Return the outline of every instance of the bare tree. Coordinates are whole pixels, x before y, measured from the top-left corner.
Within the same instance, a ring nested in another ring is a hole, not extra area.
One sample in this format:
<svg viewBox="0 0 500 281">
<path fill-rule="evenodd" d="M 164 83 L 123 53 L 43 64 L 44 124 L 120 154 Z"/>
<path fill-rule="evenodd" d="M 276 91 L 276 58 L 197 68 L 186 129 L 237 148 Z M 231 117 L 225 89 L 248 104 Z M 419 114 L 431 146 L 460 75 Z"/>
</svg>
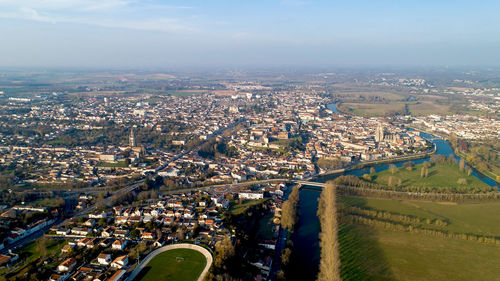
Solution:
<svg viewBox="0 0 500 281">
<path fill-rule="evenodd" d="M 336 281 L 341 280 L 340 273 L 340 259 L 338 239 L 338 223 L 336 205 L 336 185 L 331 182 L 329 182 L 322 191 L 319 203 L 318 214 L 321 226 L 320 241 L 321 252 L 320 259 L 320 268 L 318 276 L 318 281 Z"/>
</svg>

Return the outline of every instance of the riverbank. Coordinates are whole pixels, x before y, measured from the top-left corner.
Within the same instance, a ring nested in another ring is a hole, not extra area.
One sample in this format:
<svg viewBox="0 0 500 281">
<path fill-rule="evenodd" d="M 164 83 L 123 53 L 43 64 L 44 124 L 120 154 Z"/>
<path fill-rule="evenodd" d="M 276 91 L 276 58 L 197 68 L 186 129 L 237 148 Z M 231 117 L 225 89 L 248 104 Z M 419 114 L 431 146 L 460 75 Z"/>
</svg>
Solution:
<svg viewBox="0 0 500 281">
<path fill-rule="evenodd" d="M 465 160 L 466 159 L 466 155 L 462 153 L 457 151 L 455 147 L 453 147 L 450 143 L 449 136 L 446 135 L 433 132 L 429 132 L 420 128 L 411 126 L 407 126 L 407 127 L 433 137 L 440 138 L 447 142 L 450 148 L 453 153 L 455 158 L 461 158 Z M 475 176 L 488 178 L 491 181 L 488 184 L 492 186 L 498 186 L 499 181 L 496 180 L 496 175 L 488 171 L 486 171 L 477 167 L 477 166 L 470 163 L 465 163 L 470 166 L 476 175 Z"/>
<path fill-rule="evenodd" d="M 332 170 L 320 173 L 311 177 L 313 181 L 315 178 L 324 176 L 342 174 L 346 172 L 354 170 L 361 169 L 368 166 L 376 165 L 393 163 L 411 160 L 426 158 L 432 156 L 436 151 L 436 145 L 433 150 L 428 152 L 411 155 L 384 159 L 378 160 L 366 161 L 359 163 L 353 164 L 343 169 Z"/>
</svg>

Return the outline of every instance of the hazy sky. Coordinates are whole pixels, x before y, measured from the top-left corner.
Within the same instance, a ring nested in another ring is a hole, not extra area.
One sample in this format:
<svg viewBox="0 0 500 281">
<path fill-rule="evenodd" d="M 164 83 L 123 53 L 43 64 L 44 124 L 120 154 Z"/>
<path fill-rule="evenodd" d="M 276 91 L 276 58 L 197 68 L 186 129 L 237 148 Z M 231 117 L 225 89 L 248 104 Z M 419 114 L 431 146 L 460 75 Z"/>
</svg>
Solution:
<svg viewBox="0 0 500 281">
<path fill-rule="evenodd" d="M 454 65 L 500 66 L 500 1 L 402 0 L 387 1 L 381 0 L 331 0 L 327 1 L 285 0 L 177 1 L 155 0 L 0 0 L 0 66 L 138 67 L 225 66 L 358 66 Z"/>
</svg>

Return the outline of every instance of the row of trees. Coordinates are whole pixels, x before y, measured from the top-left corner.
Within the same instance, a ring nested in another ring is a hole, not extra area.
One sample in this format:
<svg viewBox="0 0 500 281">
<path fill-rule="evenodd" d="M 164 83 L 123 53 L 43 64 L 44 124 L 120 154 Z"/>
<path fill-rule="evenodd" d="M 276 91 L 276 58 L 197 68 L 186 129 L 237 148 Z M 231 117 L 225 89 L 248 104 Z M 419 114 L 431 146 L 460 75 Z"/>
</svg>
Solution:
<svg viewBox="0 0 500 281">
<path fill-rule="evenodd" d="M 457 139 L 456 135 L 452 134 L 450 137 L 450 143 L 457 153 L 463 154 L 465 157 L 467 162 L 477 169 L 484 172 L 491 172 L 490 176 L 493 176 L 497 182 L 500 182 L 500 155 L 498 152 L 500 149 L 500 140 L 496 139 L 477 141 L 469 141 L 462 139 Z"/>
<path fill-rule="evenodd" d="M 488 194 L 492 193 L 496 194 L 496 190 L 494 187 L 486 186 L 459 186 L 441 187 L 419 186 L 401 186 L 400 178 L 394 185 L 395 180 L 389 177 L 391 186 L 370 182 L 373 178 L 368 174 L 363 174 L 363 180 L 353 175 L 339 176 L 335 181 L 336 184 L 366 189 L 378 190 L 391 192 L 418 193 L 437 193 L 446 194 L 450 193 L 455 194 Z"/>
<path fill-rule="evenodd" d="M 440 219 L 425 219 L 413 216 L 396 213 L 389 212 L 385 211 L 381 211 L 369 209 L 365 209 L 353 206 L 341 208 L 340 207 L 339 211 L 342 215 L 346 214 L 356 215 L 388 221 L 407 224 L 416 226 L 422 224 L 441 226 L 445 226 L 448 225 L 448 222 Z"/>
<path fill-rule="evenodd" d="M 356 187 L 344 185 L 338 185 L 338 189 L 340 194 L 348 196 L 360 196 L 382 198 L 399 199 L 420 200 L 443 201 L 451 201 L 455 202 L 472 201 L 495 200 L 500 199 L 500 192 L 487 192 L 470 194 L 462 193 L 448 193 L 426 192 L 411 192 L 388 190 L 375 189 L 373 188 Z"/>
<path fill-rule="evenodd" d="M 281 226 L 285 229 L 290 230 L 288 231 L 293 231 L 294 228 L 298 220 L 297 211 L 297 207 L 299 199 L 299 186 L 295 186 L 290 194 L 288 198 L 288 200 L 283 203 L 282 208 Z"/>
<path fill-rule="evenodd" d="M 345 167 L 346 167 L 346 162 L 343 162 L 341 159 L 337 158 L 329 158 L 323 157 L 318 159 L 317 164 L 318 167 L 324 170 L 330 170 L 341 169 Z"/>
<path fill-rule="evenodd" d="M 488 244 L 500 245 L 500 239 L 495 237 L 476 235 L 478 234 L 462 233 L 456 233 L 433 229 L 423 228 L 416 227 L 412 225 L 408 225 L 397 223 L 371 218 L 369 218 L 357 215 L 345 215 L 340 217 L 340 221 L 343 223 L 354 224 L 361 224 L 373 226 L 377 226 L 392 230 L 409 232 L 426 235 L 445 238 L 475 241 Z"/>
<path fill-rule="evenodd" d="M 321 228 L 321 232 L 319 236 L 321 252 L 320 257 L 320 264 L 318 278 L 319 281 L 334 281 L 341 280 L 340 271 L 340 267 L 341 263 L 340 259 L 338 237 L 338 222 L 337 218 L 336 185 L 330 181 L 322 191 L 319 201 L 318 212 Z"/>
</svg>

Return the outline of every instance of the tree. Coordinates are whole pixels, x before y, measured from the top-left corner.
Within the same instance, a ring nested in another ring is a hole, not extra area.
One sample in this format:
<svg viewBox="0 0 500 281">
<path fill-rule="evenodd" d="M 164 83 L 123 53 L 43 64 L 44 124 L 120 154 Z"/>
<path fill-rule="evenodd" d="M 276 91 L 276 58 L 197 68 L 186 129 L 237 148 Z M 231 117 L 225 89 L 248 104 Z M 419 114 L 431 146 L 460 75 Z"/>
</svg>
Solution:
<svg viewBox="0 0 500 281">
<path fill-rule="evenodd" d="M 286 229 L 290 231 L 292 230 L 295 224 L 296 216 L 296 210 L 290 201 L 291 200 L 288 200 L 283 203 L 282 208 L 281 226 Z"/>
<path fill-rule="evenodd" d="M 282 251 L 281 258 L 282 263 L 285 267 L 290 262 L 290 258 L 292 253 L 292 251 L 291 249 L 287 247 Z"/>
<path fill-rule="evenodd" d="M 231 258 L 235 255 L 235 248 L 232 242 L 230 237 L 226 236 L 222 240 L 217 242 L 215 248 L 214 265 L 219 268 L 225 269 L 225 262 Z"/>
<path fill-rule="evenodd" d="M 139 238 L 140 237 L 140 233 L 139 230 L 135 229 L 133 229 L 129 234 L 130 238 L 135 239 Z"/>
<path fill-rule="evenodd" d="M 372 179 L 371 175 L 369 174 L 365 174 L 361 177 L 363 177 L 363 179 L 367 181 L 371 181 Z"/>
<path fill-rule="evenodd" d="M 392 164 L 390 164 L 389 167 L 390 170 L 393 175 L 396 173 L 397 169 L 396 165 Z"/>
<path fill-rule="evenodd" d="M 178 240 L 184 240 L 185 238 L 185 233 L 183 229 L 181 228 L 180 227 L 177 231 L 177 236 Z"/>
<path fill-rule="evenodd" d="M 284 202 L 282 206 L 282 214 L 281 223 L 282 227 L 290 231 L 293 231 L 293 229 L 297 221 L 297 206 L 299 199 L 299 186 L 295 186 L 289 196 L 287 201 Z"/>
<path fill-rule="evenodd" d="M 412 171 L 414 164 L 412 161 L 409 161 L 402 164 L 404 165 L 402 166 L 406 167 L 407 170 Z"/>
<path fill-rule="evenodd" d="M 318 214 L 321 226 L 320 241 L 321 252 L 320 255 L 320 264 L 318 278 L 319 281 L 334 281 L 341 280 L 340 273 L 340 258 L 338 240 L 338 222 L 337 217 L 336 194 L 337 190 L 336 186 L 333 182 L 329 182 L 323 189 L 320 197 L 318 209 Z"/>
<path fill-rule="evenodd" d="M 465 162 L 463 158 L 460 158 L 459 164 L 459 168 L 460 172 L 464 172 L 465 170 Z"/>
<path fill-rule="evenodd" d="M 371 167 L 370 170 L 370 174 L 375 174 L 375 171 L 374 167 Z"/>
</svg>

